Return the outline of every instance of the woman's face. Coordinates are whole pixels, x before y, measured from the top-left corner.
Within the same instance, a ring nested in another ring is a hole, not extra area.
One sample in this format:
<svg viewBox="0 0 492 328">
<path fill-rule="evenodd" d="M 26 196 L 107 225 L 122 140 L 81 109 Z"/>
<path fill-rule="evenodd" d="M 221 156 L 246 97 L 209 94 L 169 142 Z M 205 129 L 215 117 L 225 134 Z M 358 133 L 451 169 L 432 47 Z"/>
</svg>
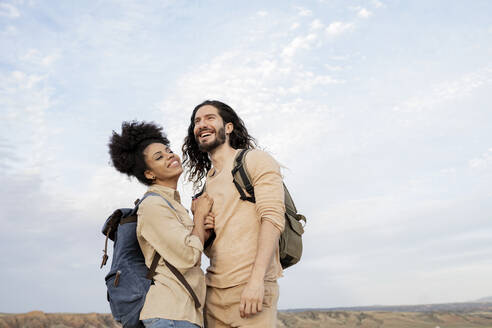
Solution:
<svg viewBox="0 0 492 328">
<path fill-rule="evenodd" d="M 145 172 L 145 176 L 156 183 L 170 181 L 177 181 L 183 170 L 179 156 L 171 151 L 169 147 L 161 143 L 151 143 L 143 151 L 145 161 L 148 168 Z"/>
</svg>

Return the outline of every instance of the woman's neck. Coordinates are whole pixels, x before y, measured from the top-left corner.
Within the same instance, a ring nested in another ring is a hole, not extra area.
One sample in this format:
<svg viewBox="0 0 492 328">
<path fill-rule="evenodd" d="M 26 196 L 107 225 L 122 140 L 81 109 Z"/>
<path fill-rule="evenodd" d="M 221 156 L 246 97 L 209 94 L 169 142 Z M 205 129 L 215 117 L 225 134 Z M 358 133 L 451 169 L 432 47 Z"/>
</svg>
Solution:
<svg viewBox="0 0 492 328">
<path fill-rule="evenodd" d="M 178 179 L 168 179 L 166 180 L 156 180 L 154 183 L 154 185 L 158 185 L 167 187 L 171 188 L 175 190 L 177 190 L 177 185 Z"/>
</svg>

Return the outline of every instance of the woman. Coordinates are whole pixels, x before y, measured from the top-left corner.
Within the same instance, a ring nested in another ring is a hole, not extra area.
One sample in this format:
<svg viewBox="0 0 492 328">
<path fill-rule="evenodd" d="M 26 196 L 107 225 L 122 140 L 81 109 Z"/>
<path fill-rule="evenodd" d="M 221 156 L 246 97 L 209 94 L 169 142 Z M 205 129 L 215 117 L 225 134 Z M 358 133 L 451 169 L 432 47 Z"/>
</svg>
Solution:
<svg viewBox="0 0 492 328">
<path fill-rule="evenodd" d="M 214 218 L 210 212 L 213 202 L 211 198 L 205 194 L 193 202 L 194 220 L 190 218 L 186 209 L 182 206 L 177 188 L 177 182 L 183 170 L 179 156 L 173 153 L 169 147 L 169 141 L 160 127 L 153 123 L 131 121 L 133 122 L 123 122 L 121 135 L 113 131 L 109 146 L 112 163 L 118 171 L 137 178 L 140 182 L 148 186 L 148 191 L 159 194 L 145 198 L 138 207 L 137 237 L 147 266 L 151 266 L 155 251 L 162 256 L 158 263 L 154 280 L 147 294 L 140 318 L 146 327 L 158 328 L 171 327 L 203 327 L 203 307 L 206 289 L 204 275 L 200 267 L 201 254 L 204 242 L 213 228 Z M 183 285 L 165 264 L 164 259 L 180 271 L 197 296 L 201 306 L 197 308 L 193 299 Z"/>
</svg>

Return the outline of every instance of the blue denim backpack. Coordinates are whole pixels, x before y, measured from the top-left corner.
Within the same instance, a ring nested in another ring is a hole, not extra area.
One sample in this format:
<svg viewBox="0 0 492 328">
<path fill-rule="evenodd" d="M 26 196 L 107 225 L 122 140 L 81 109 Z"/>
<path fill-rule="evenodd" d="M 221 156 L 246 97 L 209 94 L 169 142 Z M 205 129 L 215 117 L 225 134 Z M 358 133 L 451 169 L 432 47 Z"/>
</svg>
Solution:
<svg viewBox="0 0 492 328">
<path fill-rule="evenodd" d="M 111 269 L 105 278 L 107 289 L 107 297 L 114 319 L 126 328 L 144 327 L 139 318 L 144 303 L 146 295 L 153 281 L 155 270 L 161 257 L 156 251 L 150 268 L 147 267 L 136 236 L 137 212 L 140 204 L 147 196 L 158 196 L 165 200 L 171 209 L 175 210 L 168 200 L 159 194 L 152 192 L 145 194 L 141 200 L 135 201 L 135 207 L 118 209 L 107 219 L 101 232 L 106 236 L 104 253 L 101 268 L 106 264 L 108 257 L 107 252 L 108 238 L 114 241 Z M 200 307 L 200 303 L 194 292 L 180 272 L 163 258 L 165 264 L 184 286 L 188 291 L 193 299 L 196 307 Z"/>
</svg>

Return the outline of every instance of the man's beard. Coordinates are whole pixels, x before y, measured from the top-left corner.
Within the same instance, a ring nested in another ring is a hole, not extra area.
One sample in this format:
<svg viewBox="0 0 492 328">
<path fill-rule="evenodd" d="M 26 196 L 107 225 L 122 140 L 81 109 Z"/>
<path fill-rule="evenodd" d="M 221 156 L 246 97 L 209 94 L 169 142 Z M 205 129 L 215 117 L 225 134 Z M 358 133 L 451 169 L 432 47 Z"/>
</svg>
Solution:
<svg viewBox="0 0 492 328">
<path fill-rule="evenodd" d="M 209 152 L 213 150 L 217 147 L 225 143 L 226 138 L 225 131 L 224 127 L 221 127 L 216 135 L 216 137 L 214 141 L 208 144 L 198 143 L 199 150 L 203 152 Z"/>
</svg>

